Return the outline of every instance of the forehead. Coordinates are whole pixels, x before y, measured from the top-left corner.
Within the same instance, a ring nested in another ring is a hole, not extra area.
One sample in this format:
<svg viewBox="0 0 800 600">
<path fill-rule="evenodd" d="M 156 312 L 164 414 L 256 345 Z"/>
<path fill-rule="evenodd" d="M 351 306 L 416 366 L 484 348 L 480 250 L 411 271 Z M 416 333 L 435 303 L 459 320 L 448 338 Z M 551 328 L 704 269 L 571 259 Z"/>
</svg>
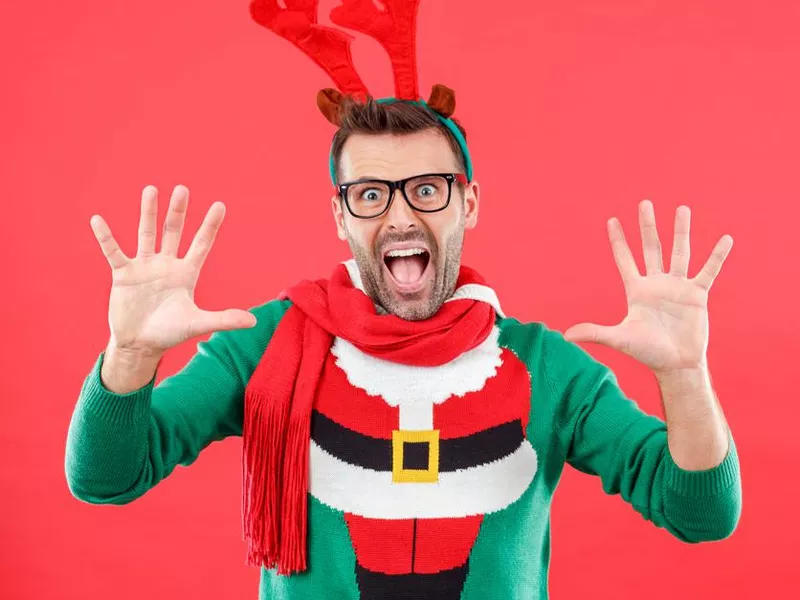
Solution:
<svg viewBox="0 0 800 600">
<path fill-rule="evenodd" d="M 443 134 L 433 128 L 406 134 L 353 134 L 345 141 L 340 158 L 340 168 L 342 181 L 346 181 L 366 177 L 396 180 L 417 174 L 435 172 L 457 172 L 458 162 L 451 146 Z"/>
</svg>

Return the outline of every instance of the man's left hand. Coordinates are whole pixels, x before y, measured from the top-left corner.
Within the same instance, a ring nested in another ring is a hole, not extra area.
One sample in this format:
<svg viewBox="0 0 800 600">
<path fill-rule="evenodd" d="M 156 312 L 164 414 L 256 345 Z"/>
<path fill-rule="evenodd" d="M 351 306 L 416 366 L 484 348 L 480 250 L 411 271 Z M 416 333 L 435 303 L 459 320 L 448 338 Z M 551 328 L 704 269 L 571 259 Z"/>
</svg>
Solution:
<svg viewBox="0 0 800 600">
<path fill-rule="evenodd" d="M 689 232 L 691 215 L 688 206 L 679 206 L 676 212 L 673 248 L 669 272 L 663 272 L 662 252 L 657 230 L 653 206 L 648 199 L 639 204 L 639 220 L 642 238 L 646 275 L 641 275 L 626 240 L 619 219 L 611 218 L 608 222 L 608 233 L 614 257 L 621 275 L 627 298 L 628 313 L 622 322 L 614 326 L 603 326 L 591 323 L 580 323 L 569 328 L 564 334 L 565 339 L 575 342 L 595 342 L 617 349 L 650 367 L 657 375 L 661 375 L 707 368 L 708 324 L 707 300 L 709 290 L 732 247 L 733 241 L 730 235 L 722 236 L 699 273 L 692 280 L 687 277 L 690 254 Z"/>
</svg>

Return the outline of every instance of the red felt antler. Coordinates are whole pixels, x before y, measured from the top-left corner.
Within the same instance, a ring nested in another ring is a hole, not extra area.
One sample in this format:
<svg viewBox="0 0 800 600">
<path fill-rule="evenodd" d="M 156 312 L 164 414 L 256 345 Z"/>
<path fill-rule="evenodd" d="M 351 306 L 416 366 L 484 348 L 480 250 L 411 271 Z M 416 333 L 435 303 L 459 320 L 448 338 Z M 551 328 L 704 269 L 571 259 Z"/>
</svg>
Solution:
<svg viewBox="0 0 800 600">
<path fill-rule="evenodd" d="M 375 38 L 386 50 L 390 57 L 395 79 L 395 97 L 399 99 L 418 100 L 418 86 L 416 56 L 416 17 L 419 0 L 382 0 L 385 9 L 381 10 L 375 4 L 375 0 L 342 0 L 342 5 L 334 8 L 331 13 L 331 20 L 338 25 L 355 30 Z"/>
<path fill-rule="evenodd" d="M 286 8 L 279 6 L 277 0 L 251 0 L 250 7 L 251 16 L 256 22 L 296 45 L 328 74 L 342 93 L 363 99 L 368 95 L 368 90 L 357 73 L 352 60 L 350 48 L 354 36 L 329 27 L 317 24 L 317 12 L 318 0 L 284 0 Z"/>
</svg>

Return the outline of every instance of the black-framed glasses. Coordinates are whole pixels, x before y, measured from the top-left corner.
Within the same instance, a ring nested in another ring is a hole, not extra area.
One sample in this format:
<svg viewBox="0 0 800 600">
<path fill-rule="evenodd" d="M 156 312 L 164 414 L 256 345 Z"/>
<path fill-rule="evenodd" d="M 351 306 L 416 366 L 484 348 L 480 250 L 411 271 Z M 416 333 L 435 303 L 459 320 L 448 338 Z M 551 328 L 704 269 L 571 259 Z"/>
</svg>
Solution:
<svg viewBox="0 0 800 600">
<path fill-rule="evenodd" d="M 457 181 L 463 184 L 467 183 L 466 175 L 459 173 L 429 173 L 414 176 L 396 181 L 373 179 L 361 179 L 343 183 L 337 185 L 338 193 L 345 203 L 350 214 L 356 218 L 367 219 L 380 216 L 388 210 L 395 195 L 395 190 L 400 189 L 408 205 L 418 212 L 431 213 L 443 210 L 449 205 L 453 183 Z"/>
</svg>

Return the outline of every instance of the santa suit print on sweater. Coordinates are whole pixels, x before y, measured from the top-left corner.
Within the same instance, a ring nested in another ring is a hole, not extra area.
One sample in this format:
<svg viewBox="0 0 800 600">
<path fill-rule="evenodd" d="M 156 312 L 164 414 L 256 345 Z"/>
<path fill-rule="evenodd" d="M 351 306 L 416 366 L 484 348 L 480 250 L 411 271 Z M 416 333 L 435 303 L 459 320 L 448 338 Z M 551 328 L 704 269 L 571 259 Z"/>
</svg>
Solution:
<svg viewBox="0 0 800 600">
<path fill-rule="evenodd" d="M 371 356 L 337 336 L 325 364 L 312 416 L 310 456 L 310 494 L 319 501 L 343 513 L 356 558 L 357 579 L 362 598 L 404 597 L 425 598 L 459 598 L 468 570 L 469 556 L 485 514 L 501 510 L 516 501 L 529 486 L 536 471 L 536 453 L 525 436 L 530 410 L 530 378 L 524 364 L 509 350 L 498 346 L 499 329 L 495 326 L 488 337 L 479 345 L 446 364 L 434 367 L 418 367 L 395 363 Z M 456 295 L 494 293 L 476 286 L 458 291 Z M 352 262 L 346 264 L 357 288 L 361 284 Z"/>
</svg>

